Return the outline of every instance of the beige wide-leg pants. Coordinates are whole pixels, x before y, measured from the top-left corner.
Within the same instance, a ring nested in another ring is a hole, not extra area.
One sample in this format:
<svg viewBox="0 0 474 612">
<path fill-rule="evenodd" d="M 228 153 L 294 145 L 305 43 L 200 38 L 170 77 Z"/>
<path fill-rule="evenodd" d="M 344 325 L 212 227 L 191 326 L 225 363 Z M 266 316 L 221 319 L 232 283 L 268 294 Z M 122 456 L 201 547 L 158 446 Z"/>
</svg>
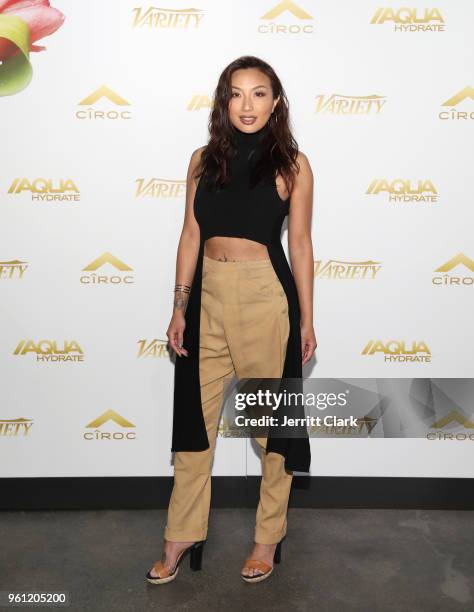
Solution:
<svg viewBox="0 0 474 612">
<path fill-rule="evenodd" d="M 244 261 L 220 261 L 204 256 L 203 262 L 200 325 L 200 377 L 203 412 L 210 448 L 204 451 L 176 452 L 174 463 L 174 485 L 169 505 L 164 537 L 169 541 L 197 541 L 206 539 L 211 495 L 211 469 L 223 400 L 224 378 L 281 378 L 283 370 L 289 331 L 288 306 L 286 295 L 269 259 Z M 266 454 L 266 438 L 256 438 L 261 453 L 262 477 L 259 502 L 256 515 L 255 542 L 265 544 L 275 544 L 286 534 L 288 501 L 293 474 L 284 470 L 284 456 L 273 452 Z"/>
</svg>

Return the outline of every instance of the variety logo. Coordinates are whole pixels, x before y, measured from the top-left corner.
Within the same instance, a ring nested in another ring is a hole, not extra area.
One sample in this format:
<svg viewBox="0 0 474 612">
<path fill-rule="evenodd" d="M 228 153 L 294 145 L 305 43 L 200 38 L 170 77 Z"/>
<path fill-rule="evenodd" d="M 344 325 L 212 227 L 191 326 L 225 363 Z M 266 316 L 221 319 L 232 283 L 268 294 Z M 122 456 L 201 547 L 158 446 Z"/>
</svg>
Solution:
<svg viewBox="0 0 474 612">
<path fill-rule="evenodd" d="M 7 192 L 9 194 L 21 194 L 24 192 L 30 192 L 32 201 L 80 201 L 80 192 L 72 179 L 61 179 L 56 181 L 53 179 L 38 178 L 31 181 L 26 178 L 15 178 Z"/>
<path fill-rule="evenodd" d="M 105 85 L 103 85 L 79 103 L 80 106 L 87 106 L 88 108 L 84 110 L 76 110 L 76 118 L 83 120 L 88 120 L 105 119 L 109 120 L 126 119 L 131 119 L 131 114 L 130 110 L 123 109 L 119 108 L 130 106 L 129 102 Z M 117 107 L 119 109 L 100 110 L 92 106 L 104 98 Z"/>
<path fill-rule="evenodd" d="M 449 111 L 446 110 L 440 111 L 438 117 L 443 120 L 470 120 L 474 119 L 474 111 L 472 110 L 468 112 L 455 109 L 455 107 L 466 99 L 470 101 L 472 107 L 472 100 L 474 100 L 474 88 L 470 86 L 466 86 L 466 87 L 441 104 L 441 106 L 450 107 Z"/>
<path fill-rule="evenodd" d="M 143 339 L 138 341 L 139 349 L 137 357 L 139 358 L 152 357 L 168 357 L 169 353 L 167 345 L 169 340 L 154 339 L 147 344 L 147 340 Z"/>
<path fill-rule="evenodd" d="M 59 343 L 54 340 L 41 340 L 37 342 L 31 340 L 21 339 L 14 351 L 12 355 L 24 356 L 30 353 L 36 355 L 36 361 L 49 362 L 84 362 L 84 354 L 78 342 L 74 340 L 68 341 L 64 340 L 61 348 L 59 348 Z"/>
<path fill-rule="evenodd" d="M 431 362 L 431 353 L 425 341 L 412 341 L 410 348 L 405 341 L 391 340 L 385 342 L 381 340 L 370 340 L 364 348 L 361 354 L 366 355 L 373 355 L 377 353 L 384 355 L 384 361 L 401 363 L 408 362 Z"/>
<path fill-rule="evenodd" d="M 359 96 L 349 96 L 336 94 L 332 94 L 328 96 L 321 94 L 316 97 L 316 108 L 315 113 L 320 114 L 349 115 L 356 115 L 379 114 L 386 101 L 386 97 L 377 95 Z"/>
<path fill-rule="evenodd" d="M 94 260 L 83 269 L 83 270 L 91 273 L 80 277 L 80 282 L 83 284 L 91 284 L 95 285 L 102 284 L 131 284 L 135 282 L 134 276 L 129 274 L 114 275 L 98 274 L 95 271 L 104 265 L 109 264 L 116 268 L 119 272 L 123 273 L 133 271 L 133 269 L 109 252 L 105 252 L 101 256 Z"/>
<path fill-rule="evenodd" d="M 137 197 L 170 198 L 180 198 L 185 196 L 186 190 L 186 180 L 177 180 L 154 178 L 149 179 L 147 182 L 142 178 L 136 179 L 137 187 L 135 195 Z"/>
<path fill-rule="evenodd" d="M 192 110 L 197 111 L 203 109 L 211 109 L 213 105 L 212 100 L 206 95 L 196 95 L 192 97 L 192 98 L 186 109 L 187 110 Z"/>
<path fill-rule="evenodd" d="M 27 437 L 31 428 L 33 424 L 33 419 L 26 419 L 21 417 L 16 419 L 0 419 L 0 436 L 9 437 Z"/>
<path fill-rule="evenodd" d="M 396 203 L 401 202 L 405 203 L 416 202 L 426 202 L 431 203 L 438 202 L 438 193 L 432 181 L 428 179 L 420 179 L 415 183 L 408 179 L 404 179 L 400 178 L 391 180 L 383 178 L 381 179 L 374 179 L 367 189 L 366 194 L 373 195 L 378 195 L 381 193 L 387 196 L 386 201 Z"/>
<path fill-rule="evenodd" d="M 399 32 L 417 32 L 422 31 L 439 32 L 445 30 L 445 21 L 439 9 L 433 8 L 419 9 L 415 8 L 403 7 L 398 9 L 379 7 L 376 10 L 369 24 L 378 24 L 393 23 L 394 31 Z"/>
<path fill-rule="evenodd" d="M 458 266 L 461 266 L 474 274 L 474 261 L 462 253 L 459 253 L 451 259 L 440 266 L 434 272 L 442 272 L 445 274 L 433 276 L 432 281 L 433 284 L 439 286 L 443 285 L 454 286 L 472 286 L 474 279 L 473 274 L 461 276 L 452 274 L 451 271 Z"/>
<path fill-rule="evenodd" d="M 312 16 L 298 5 L 291 0 L 282 0 L 260 18 L 269 23 L 261 24 L 257 27 L 257 32 L 264 34 L 309 34 L 314 32 L 314 28 L 313 23 L 308 23 L 314 20 Z M 291 20 L 289 24 L 280 22 L 285 18 Z"/>
<path fill-rule="evenodd" d="M 341 280 L 361 280 L 369 279 L 374 280 L 381 268 L 381 263 L 369 260 L 360 262 L 350 262 L 334 260 L 330 260 L 324 263 L 320 260 L 314 260 L 314 278 Z"/>
<path fill-rule="evenodd" d="M 109 409 L 100 416 L 86 425 L 86 428 L 93 431 L 86 431 L 83 436 L 85 440 L 97 440 L 101 441 L 106 440 L 132 440 L 136 439 L 135 425 L 113 410 Z M 120 428 L 119 432 L 113 429 L 100 429 L 110 421 Z"/>
<path fill-rule="evenodd" d="M 469 430 L 474 430 L 474 424 L 473 420 L 462 413 L 458 410 L 451 410 L 449 413 L 431 425 L 430 429 L 441 430 L 448 427 L 452 429 L 460 427 Z M 449 433 L 445 431 L 428 432 L 425 437 L 429 440 L 456 440 L 463 441 L 467 440 L 474 441 L 474 431 L 462 432 L 457 431 Z"/>
<path fill-rule="evenodd" d="M 175 9 L 152 7 L 145 8 L 141 7 L 137 7 L 132 9 L 134 16 L 132 27 L 137 28 L 147 27 L 149 28 L 172 29 L 181 29 L 192 28 L 197 29 L 200 25 L 205 13 L 200 9 L 191 8 L 189 9 Z"/>
<path fill-rule="evenodd" d="M 366 415 L 363 417 L 359 417 L 355 419 L 357 425 L 355 426 L 348 424 L 339 425 L 335 424 L 329 425 L 312 425 L 309 429 L 310 433 L 335 436 L 365 437 L 371 434 L 378 422 L 378 419 Z"/>
<path fill-rule="evenodd" d="M 25 272 L 28 267 L 28 263 L 23 261 L 17 260 L 8 261 L 0 262 L 0 280 L 10 280 L 14 278 L 22 279 Z"/>
</svg>

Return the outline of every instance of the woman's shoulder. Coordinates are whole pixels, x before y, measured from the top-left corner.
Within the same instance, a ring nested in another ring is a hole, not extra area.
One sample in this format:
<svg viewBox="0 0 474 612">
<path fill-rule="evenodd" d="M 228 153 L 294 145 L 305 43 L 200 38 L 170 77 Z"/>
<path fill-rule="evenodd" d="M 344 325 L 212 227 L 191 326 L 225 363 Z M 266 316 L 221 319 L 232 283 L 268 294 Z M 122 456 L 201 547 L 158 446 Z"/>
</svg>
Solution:
<svg viewBox="0 0 474 612">
<path fill-rule="evenodd" d="M 207 144 L 196 149 L 192 153 L 191 158 L 189 164 L 188 175 L 193 177 L 196 187 L 198 186 L 199 182 L 199 178 L 195 176 L 197 172 L 199 174 L 201 158 L 202 153 L 205 149 Z"/>
<path fill-rule="evenodd" d="M 201 156 L 204 150 L 206 149 L 207 145 L 203 145 L 192 152 L 191 158 L 191 162 L 195 164 L 197 164 L 200 162 Z"/>
<path fill-rule="evenodd" d="M 300 150 L 298 150 L 297 157 L 297 161 L 301 167 L 305 168 L 310 167 L 310 163 L 308 158 L 306 154 Z"/>
<path fill-rule="evenodd" d="M 310 180 L 313 174 L 310 162 L 306 154 L 299 150 L 296 159 L 298 167 L 298 172 L 297 170 L 296 176 L 297 180 L 303 180 L 305 179 Z"/>
<path fill-rule="evenodd" d="M 300 194 L 305 196 L 312 193 L 314 178 L 311 166 L 307 155 L 301 151 L 298 151 L 297 159 L 296 159 L 298 167 L 297 171 L 295 172 L 292 196 L 298 193 L 297 201 Z"/>
</svg>

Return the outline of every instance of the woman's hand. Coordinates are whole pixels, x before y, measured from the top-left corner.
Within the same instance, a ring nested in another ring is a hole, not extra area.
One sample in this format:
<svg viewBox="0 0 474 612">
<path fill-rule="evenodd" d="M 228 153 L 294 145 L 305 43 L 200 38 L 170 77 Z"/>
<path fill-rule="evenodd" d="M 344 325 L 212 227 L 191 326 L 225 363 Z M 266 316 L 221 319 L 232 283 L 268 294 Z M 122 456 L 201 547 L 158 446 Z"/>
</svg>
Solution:
<svg viewBox="0 0 474 612">
<path fill-rule="evenodd" d="M 188 351 L 182 347 L 184 330 L 185 330 L 186 324 L 184 315 L 182 311 L 177 310 L 173 314 L 166 334 L 169 340 L 169 342 L 174 351 L 180 356 L 188 356 Z"/>
<path fill-rule="evenodd" d="M 303 367 L 312 357 L 317 346 L 317 343 L 313 326 L 312 324 L 301 324 L 301 340 L 302 362 Z"/>
</svg>

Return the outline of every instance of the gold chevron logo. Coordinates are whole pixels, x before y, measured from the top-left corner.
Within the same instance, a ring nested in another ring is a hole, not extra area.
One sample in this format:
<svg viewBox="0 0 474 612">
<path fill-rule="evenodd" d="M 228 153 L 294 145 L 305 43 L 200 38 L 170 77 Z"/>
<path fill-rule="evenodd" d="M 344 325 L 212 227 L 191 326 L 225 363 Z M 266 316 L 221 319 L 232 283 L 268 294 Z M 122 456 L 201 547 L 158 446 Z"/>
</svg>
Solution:
<svg viewBox="0 0 474 612">
<path fill-rule="evenodd" d="M 93 261 L 87 266 L 82 269 L 85 271 L 94 271 L 107 263 L 109 263 L 119 270 L 122 271 L 132 271 L 133 269 L 127 265 L 115 256 L 109 252 L 105 252 L 99 257 Z"/>
<path fill-rule="evenodd" d="M 120 96 L 115 92 L 105 85 L 103 85 L 81 101 L 78 105 L 91 105 L 95 103 L 100 99 L 104 97 L 108 98 L 111 102 L 119 106 L 130 105 L 130 103 Z"/>
<path fill-rule="evenodd" d="M 260 18 L 265 19 L 274 19 L 281 15 L 284 12 L 288 11 L 292 13 L 296 18 L 301 19 L 312 19 L 314 18 L 300 7 L 290 0 L 283 0 L 273 8 L 266 13 Z"/>
<path fill-rule="evenodd" d="M 474 272 L 474 261 L 469 258 L 462 253 L 460 253 L 436 269 L 435 271 L 440 272 L 448 272 L 458 265 L 462 264 L 468 268 L 472 272 Z"/>
<path fill-rule="evenodd" d="M 431 425 L 431 428 L 435 428 L 439 429 L 444 427 L 451 422 L 455 422 L 467 428 L 474 428 L 474 423 L 467 417 L 462 414 L 456 410 L 452 410 L 448 414 Z"/>
<path fill-rule="evenodd" d="M 97 428 L 107 422 L 111 420 L 115 422 L 118 426 L 124 427 L 131 428 L 136 426 L 134 424 L 127 420 L 115 411 L 111 409 L 109 409 L 96 419 L 90 422 L 86 427 L 89 428 Z"/>
<path fill-rule="evenodd" d="M 470 86 L 466 86 L 465 88 L 461 90 L 442 104 L 442 106 L 455 106 L 465 99 L 467 98 L 474 99 L 474 88 Z"/>
</svg>

